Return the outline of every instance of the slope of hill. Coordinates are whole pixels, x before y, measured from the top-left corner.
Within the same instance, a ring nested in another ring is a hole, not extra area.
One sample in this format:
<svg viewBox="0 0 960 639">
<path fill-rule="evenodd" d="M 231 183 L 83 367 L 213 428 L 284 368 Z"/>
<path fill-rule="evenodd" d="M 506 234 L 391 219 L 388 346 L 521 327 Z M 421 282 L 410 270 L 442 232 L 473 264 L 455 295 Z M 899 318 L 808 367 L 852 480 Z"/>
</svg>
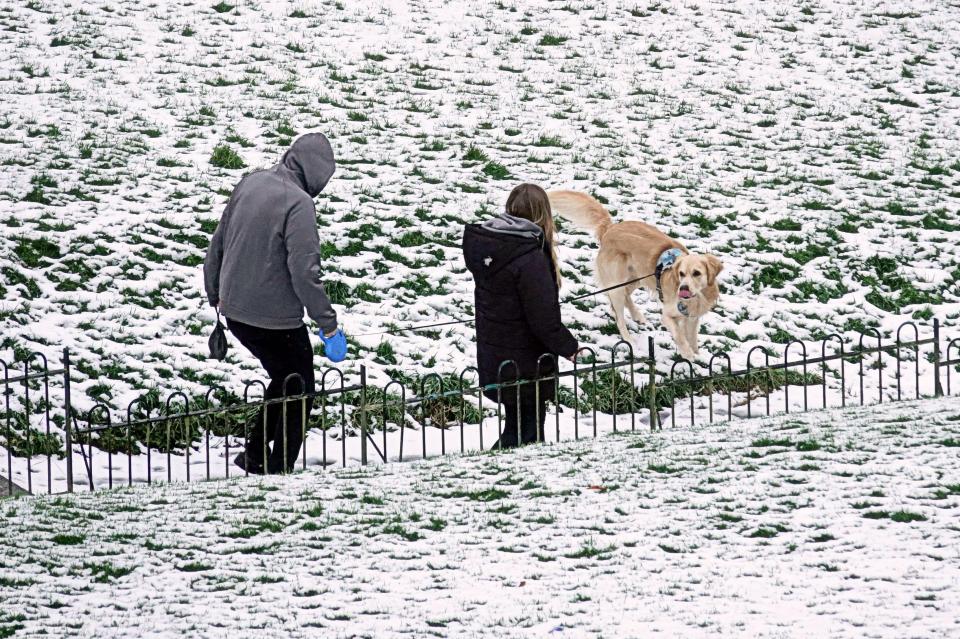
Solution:
<svg viewBox="0 0 960 639">
<path fill-rule="evenodd" d="M 956 636 L 960 601 L 960 558 L 955 540 L 960 527 L 960 398 L 806 414 L 646 435 L 607 436 L 596 441 L 532 447 L 516 452 L 449 457 L 418 463 L 271 478 L 144 487 L 65 497 L 24 498 L 4 503 L 0 540 L 0 634 L 118 637 L 216 637 L 246 635 L 305 637 L 497 636 L 626 637 L 666 636 L 843 637 Z"/>
<path fill-rule="evenodd" d="M 787 8 L 768 2 L 628 3 L 619 7 L 585 1 L 368 3 L 263 1 L 86 3 L 28 0 L 0 9 L 0 89 L 5 107 L 0 124 L 0 264 L 0 351 L 12 354 L 70 346 L 78 352 L 78 398 L 121 406 L 148 388 L 197 387 L 249 377 L 254 363 L 238 348 L 224 364 L 205 360 L 205 339 L 212 316 L 202 300 L 199 264 L 226 197 L 245 170 L 270 165 L 297 134 L 318 129 L 332 137 L 341 167 L 318 205 L 328 287 L 351 335 L 471 313 L 471 283 L 459 260 L 460 226 L 499 210 L 511 185 L 522 180 L 591 191 L 608 202 L 619 218 L 652 220 L 697 249 L 715 251 L 726 263 L 724 305 L 705 322 L 705 347 L 743 352 L 753 343 L 807 339 L 874 326 L 886 332 L 903 319 L 958 315 L 958 108 L 956 7 L 928 0 L 897 11 L 887 2 L 819 1 Z M 357 337 L 358 358 L 376 365 L 375 377 L 390 368 L 451 371 L 473 355 L 470 326 L 423 334 Z M 569 293 L 594 288 L 590 270 L 594 248 L 588 236 L 563 228 L 560 250 Z M 581 340 L 609 347 L 617 338 L 603 299 L 564 309 Z M 674 351 L 664 333 L 656 334 L 665 359 Z"/>
</svg>

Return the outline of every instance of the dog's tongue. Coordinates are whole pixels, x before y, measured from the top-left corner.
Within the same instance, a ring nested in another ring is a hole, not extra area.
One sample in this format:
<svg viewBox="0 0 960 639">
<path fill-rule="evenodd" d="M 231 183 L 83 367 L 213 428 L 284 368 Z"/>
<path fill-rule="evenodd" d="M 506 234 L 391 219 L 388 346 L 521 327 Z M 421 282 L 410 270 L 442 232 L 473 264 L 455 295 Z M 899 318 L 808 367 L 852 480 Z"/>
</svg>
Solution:
<svg viewBox="0 0 960 639">
<path fill-rule="evenodd" d="M 691 291 L 687 289 L 684 289 L 679 291 L 679 297 L 682 299 L 689 299 L 693 296 Z"/>
</svg>

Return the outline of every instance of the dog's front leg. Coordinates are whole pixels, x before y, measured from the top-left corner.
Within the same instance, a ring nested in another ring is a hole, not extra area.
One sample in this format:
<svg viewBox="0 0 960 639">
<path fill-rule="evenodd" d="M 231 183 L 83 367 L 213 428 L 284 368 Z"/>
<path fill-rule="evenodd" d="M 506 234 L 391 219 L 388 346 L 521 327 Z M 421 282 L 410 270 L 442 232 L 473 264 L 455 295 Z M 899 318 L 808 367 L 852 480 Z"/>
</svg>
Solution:
<svg viewBox="0 0 960 639">
<path fill-rule="evenodd" d="M 690 348 L 687 342 L 685 327 L 683 326 L 684 318 L 663 313 L 663 322 L 672 335 L 675 343 L 681 356 L 691 361 L 695 358 L 695 354 Z"/>
<path fill-rule="evenodd" d="M 629 312 L 632 317 L 637 324 L 641 325 L 645 324 L 646 320 L 641 311 L 632 300 L 632 291 L 627 293 L 626 298 L 626 305 Z"/>
<path fill-rule="evenodd" d="M 624 341 L 631 342 L 631 337 L 628 331 L 624 315 L 625 296 L 622 290 L 615 290 L 607 293 L 611 304 L 611 310 L 620 334 Z"/>
<path fill-rule="evenodd" d="M 693 357 L 687 359 L 691 359 L 695 358 L 699 351 L 698 341 L 699 323 L 699 317 L 688 317 L 681 320 L 681 325 L 683 326 L 686 339 L 686 343 Z"/>
</svg>

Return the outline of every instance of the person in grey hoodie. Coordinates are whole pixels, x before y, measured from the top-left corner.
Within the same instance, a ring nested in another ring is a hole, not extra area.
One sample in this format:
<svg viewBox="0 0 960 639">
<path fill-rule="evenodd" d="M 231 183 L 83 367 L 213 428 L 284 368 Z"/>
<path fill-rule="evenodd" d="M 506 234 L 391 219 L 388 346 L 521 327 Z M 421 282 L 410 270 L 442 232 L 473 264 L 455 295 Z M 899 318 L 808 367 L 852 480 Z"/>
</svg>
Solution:
<svg viewBox="0 0 960 639">
<path fill-rule="evenodd" d="M 309 133 L 297 139 L 275 167 L 247 174 L 234 189 L 212 238 L 204 263 L 205 288 L 209 303 L 226 317 L 229 330 L 261 362 L 271 379 L 264 396 L 269 399 L 315 392 L 312 346 L 303 320 L 304 312 L 319 326 L 318 334 L 324 345 L 324 355 L 335 363 L 344 360 L 347 348 L 345 336 L 338 328 L 337 316 L 321 282 L 320 246 L 313 200 L 324 188 L 336 169 L 330 142 L 323 134 Z M 293 469 L 301 448 L 304 426 L 301 416 L 310 412 L 313 398 L 287 405 L 286 412 L 278 402 L 261 411 L 247 436 L 245 449 L 234 462 L 249 473 L 287 472 Z"/>
</svg>

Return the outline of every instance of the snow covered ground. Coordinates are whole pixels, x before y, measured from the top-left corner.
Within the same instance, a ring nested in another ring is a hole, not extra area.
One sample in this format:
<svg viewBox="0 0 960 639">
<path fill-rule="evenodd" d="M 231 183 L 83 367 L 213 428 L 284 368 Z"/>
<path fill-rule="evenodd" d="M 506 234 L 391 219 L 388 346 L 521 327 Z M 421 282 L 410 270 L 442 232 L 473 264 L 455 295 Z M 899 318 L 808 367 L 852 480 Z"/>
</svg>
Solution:
<svg viewBox="0 0 960 639">
<path fill-rule="evenodd" d="M 698 250 L 713 250 L 725 260 L 723 305 L 705 321 L 703 340 L 707 352 L 730 350 L 739 368 L 750 346 L 843 333 L 854 343 L 857 330 L 876 326 L 887 336 L 903 319 L 939 317 L 952 325 L 960 312 L 958 110 L 956 5 L 930 0 L 905 3 L 841 0 L 788 4 L 762 1 L 644 2 L 429 0 L 419 3 L 278 1 L 88 3 L 80 0 L 31 0 L 0 7 L 0 92 L 5 106 L 0 125 L 0 330 L 7 355 L 38 349 L 52 357 L 65 345 L 76 352 L 75 402 L 105 401 L 119 410 L 146 389 L 202 391 L 213 381 L 235 388 L 261 372 L 240 347 L 223 364 L 205 359 L 212 314 L 202 299 L 198 265 L 229 191 L 246 170 L 273 164 L 295 135 L 319 129 L 330 136 L 341 160 L 336 176 L 318 202 L 326 280 L 353 343 L 352 376 L 362 360 L 379 381 L 391 370 L 457 372 L 474 357 L 471 326 L 395 336 L 369 335 L 390 327 L 470 315 L 473 288 L 458 251 L 462 225 L 498 212 L 512 186 L 522 180 L 589 191 L 605 199 L 619 217 L 652 221 Z M 565 227 L 559 238 L 567 295 L 595 288 L 590 271 L 595 248 L 589 236 Z M 564 316 L 583 342 L 608 348 L 617 340 L 604 298 L 567 306 Z M 226 169 L 211 162 L 217 146 L 229 147 L 247 167 Z M 675 350 L 665 332 L 656 330 L 660 358 L 666 367 Z M 656 305 L 640 299 L 657 327 Z"/>
<path fill-rule="evenodd" d="M 65 345 L 74 351 L 73 403 L 82 410 L 104 401 L 121 420 L 128 402 L 148 391 L 201 395 L 215 382 L 235 391 L 263 373 L 237 344 L 222 364 L 205 358 L 212 317 L 202 298 L 199 264 L 229 191 L 246 170 L 271 165 L 299 133 L 327 132 L 340 158 L 338 173 L 318 202 L 326 281 L 354 350 L 342 369 L 353 380 L 364 363 L 376 385 L 397 374 L 457 373 L 474 360 L 471 326 L 384 337 L 386 328 L 471 315 L 473 288 L 458 251 L 461 225 L 494 215 L 517 181 L 585 190 L 606 201 L 617 219 L 643 219 L 724 260 L 722 302 L 701 329 L 705 354 L 729 351 L 734 369 L 744 369 L 750 348 L 766 344 L 778 361 L 787 342 L 800 338 L 814 357 L 824 336 L 841 333 L 850 351 L 864 329 L 876 329 L 890 345 L 901 321 L 916 320 L 925 339 L 936 316 L 953 338 L 960 313 L 960 111 L 958 7 L 933 0 L 894 3 L 876 0 L 646 2 L 430 0 L 414 3 L 253 0 L 90 3 L 79 0 L 25 0 L 0 7 L 0 358 L 9 362 L 35 349 L 53 359 Z M 313 636 L 368 634 L 627 636 L 637 635 L 958 636 L 956 551 L 944 541 L 957 533 L 956 400 L 611 438 L 531 450 L 268 480 L 173 486 L 4 504 L 0 627 L 104 636 L 263 633 Z M 560 228 L 565 296 L 592 290 L 593 240 L 571 228 Z M 608 350 L 618 339 L 603 298 L 566 305 L 563 316 L 581 341 Z M 896 370 L 886 355 L 882 369 L 867 361 L 866 401 L 895 397 Z M 638 294 L 656 342 L 659 374 L 668 376 L 675 351 L 650 301 Z M 860 400 L 854 363 L 841 390 L 836 367 L 827 376 L 831 405 Z M 34 486 L 63 488 L 64 463 L 34 457 Z M 922 352 L 918 386 L 907 362 L 903 396 L 932 392 L 930 354 Z M 800 388 L 772 394 L 773 410 L 801 408 Z M 13 459 L 11 476 L 26 485 L 26 458 Z M 44 432 L 43 406 L 33 401 L 32 427 Z M 106 477 L 106 454 L 97 452 L 96 481 Z M 55 384 L 50 400 L 57 416 L 63 390 Z M 226 460 L 214 442 L 214 475 Z M 426 449 L 438 452 L 439 435 L 430 431 Z M 704 420 L 706 398 L 697 397 L 698 423 Z M 480 444 L 474 425 L 466 447 Z M 356 464 L 356 439 L 345 455 Z M 686 425 L 683 401 L 674 417 Z"/>
<path fill-rule="evenodd" d="M 960 398 L 831 411 L 534 447 L 515 452 L 447 457 L 423 462 L 329 472 L 312 471 L 289 477 L 144 487 L 82 495 L 20 499 L 2 504 L 0 575 L 0 636 L 195 637 L 251 636 L 348 637 L 454 636 L 461 637 L 960 637 L 960 456 Z"/>
<path fill-rule="evenodd" d="M 375 384 L 394 374 L 455 373 L 474 360 L 471 326 L 384 337 L 385 328 L 470 315 L 473 287 L 458 251 L 461 225 L 493 215 L 518 180 L 586 190 L 609 202 L 617 217 L 652 221 L 696 249 L 715 251 L 725 262 L 722 305 L 703 324 L 704 353 L 729 351 L 735 368 L 743 368 L 750 347 L 768 345 L 778 360 L 787 341 L 802 338 L 814 356 L 824 335 L 841 332 L 852 349 L 861 330 L 876 327 L 889 345 L 900 322 L 915 319 L 929 338 L 929 318 L 938 316 L 951 337 L 960 311 L 958 78 L 958 8 L 945 3 L 824 0 L 796 5 L 748 0 L 732 2 L 439 2 L 126 2 L 91 6 L 88 2 L 34 0 L 0 7 L 0 91 L 5 107 L 0 126 L 0 357 L 8 361 L 37 349 L 53 359 L 64 345 L 74 350 L 74 406 L 111 405 L 117 422 L 129 401 L 150 390 L 202 395 L 213 382 L 239 393 L 241 382 L 263 376 L 255 362 L 236 343 L 226 363 L 205 359 L 212 315 L 202 299 L 199 264 L 228 192 L 245 171 L 273 163 L 297 134 L 320 129 L 330 136 L 341 160 L 335 178 L 318 202 L 326 281 L 354 348 L 343 368 L 352 380 L 364 362 Z M 618 340 L 603 298 L 566 305 L 563 316 L 583 343 L 607 350 Z M 591 237 L 565 227 L 559 237 L 567 295 L 593 289 Z M 667 375 L 676 350 L 659 324 L 655 304 L 637 295 L 650 317 L 661 374 Z M 212 162 L 216 147 L 229 147 L 247 167 L 230 169 Z M 882 373 L 887 399 L 893 394 L 895 371 L 888 356 Z M 923 391 L 930 392 L 929 358 L 921 356 Z M 12 472 L 24 484 L 26 461 L 21 457 Z M 865 378 L 868 398 L 877 396 L 876 376 Z M 62 389 L 52 388 L 55 413 Z"/>
</svg>

